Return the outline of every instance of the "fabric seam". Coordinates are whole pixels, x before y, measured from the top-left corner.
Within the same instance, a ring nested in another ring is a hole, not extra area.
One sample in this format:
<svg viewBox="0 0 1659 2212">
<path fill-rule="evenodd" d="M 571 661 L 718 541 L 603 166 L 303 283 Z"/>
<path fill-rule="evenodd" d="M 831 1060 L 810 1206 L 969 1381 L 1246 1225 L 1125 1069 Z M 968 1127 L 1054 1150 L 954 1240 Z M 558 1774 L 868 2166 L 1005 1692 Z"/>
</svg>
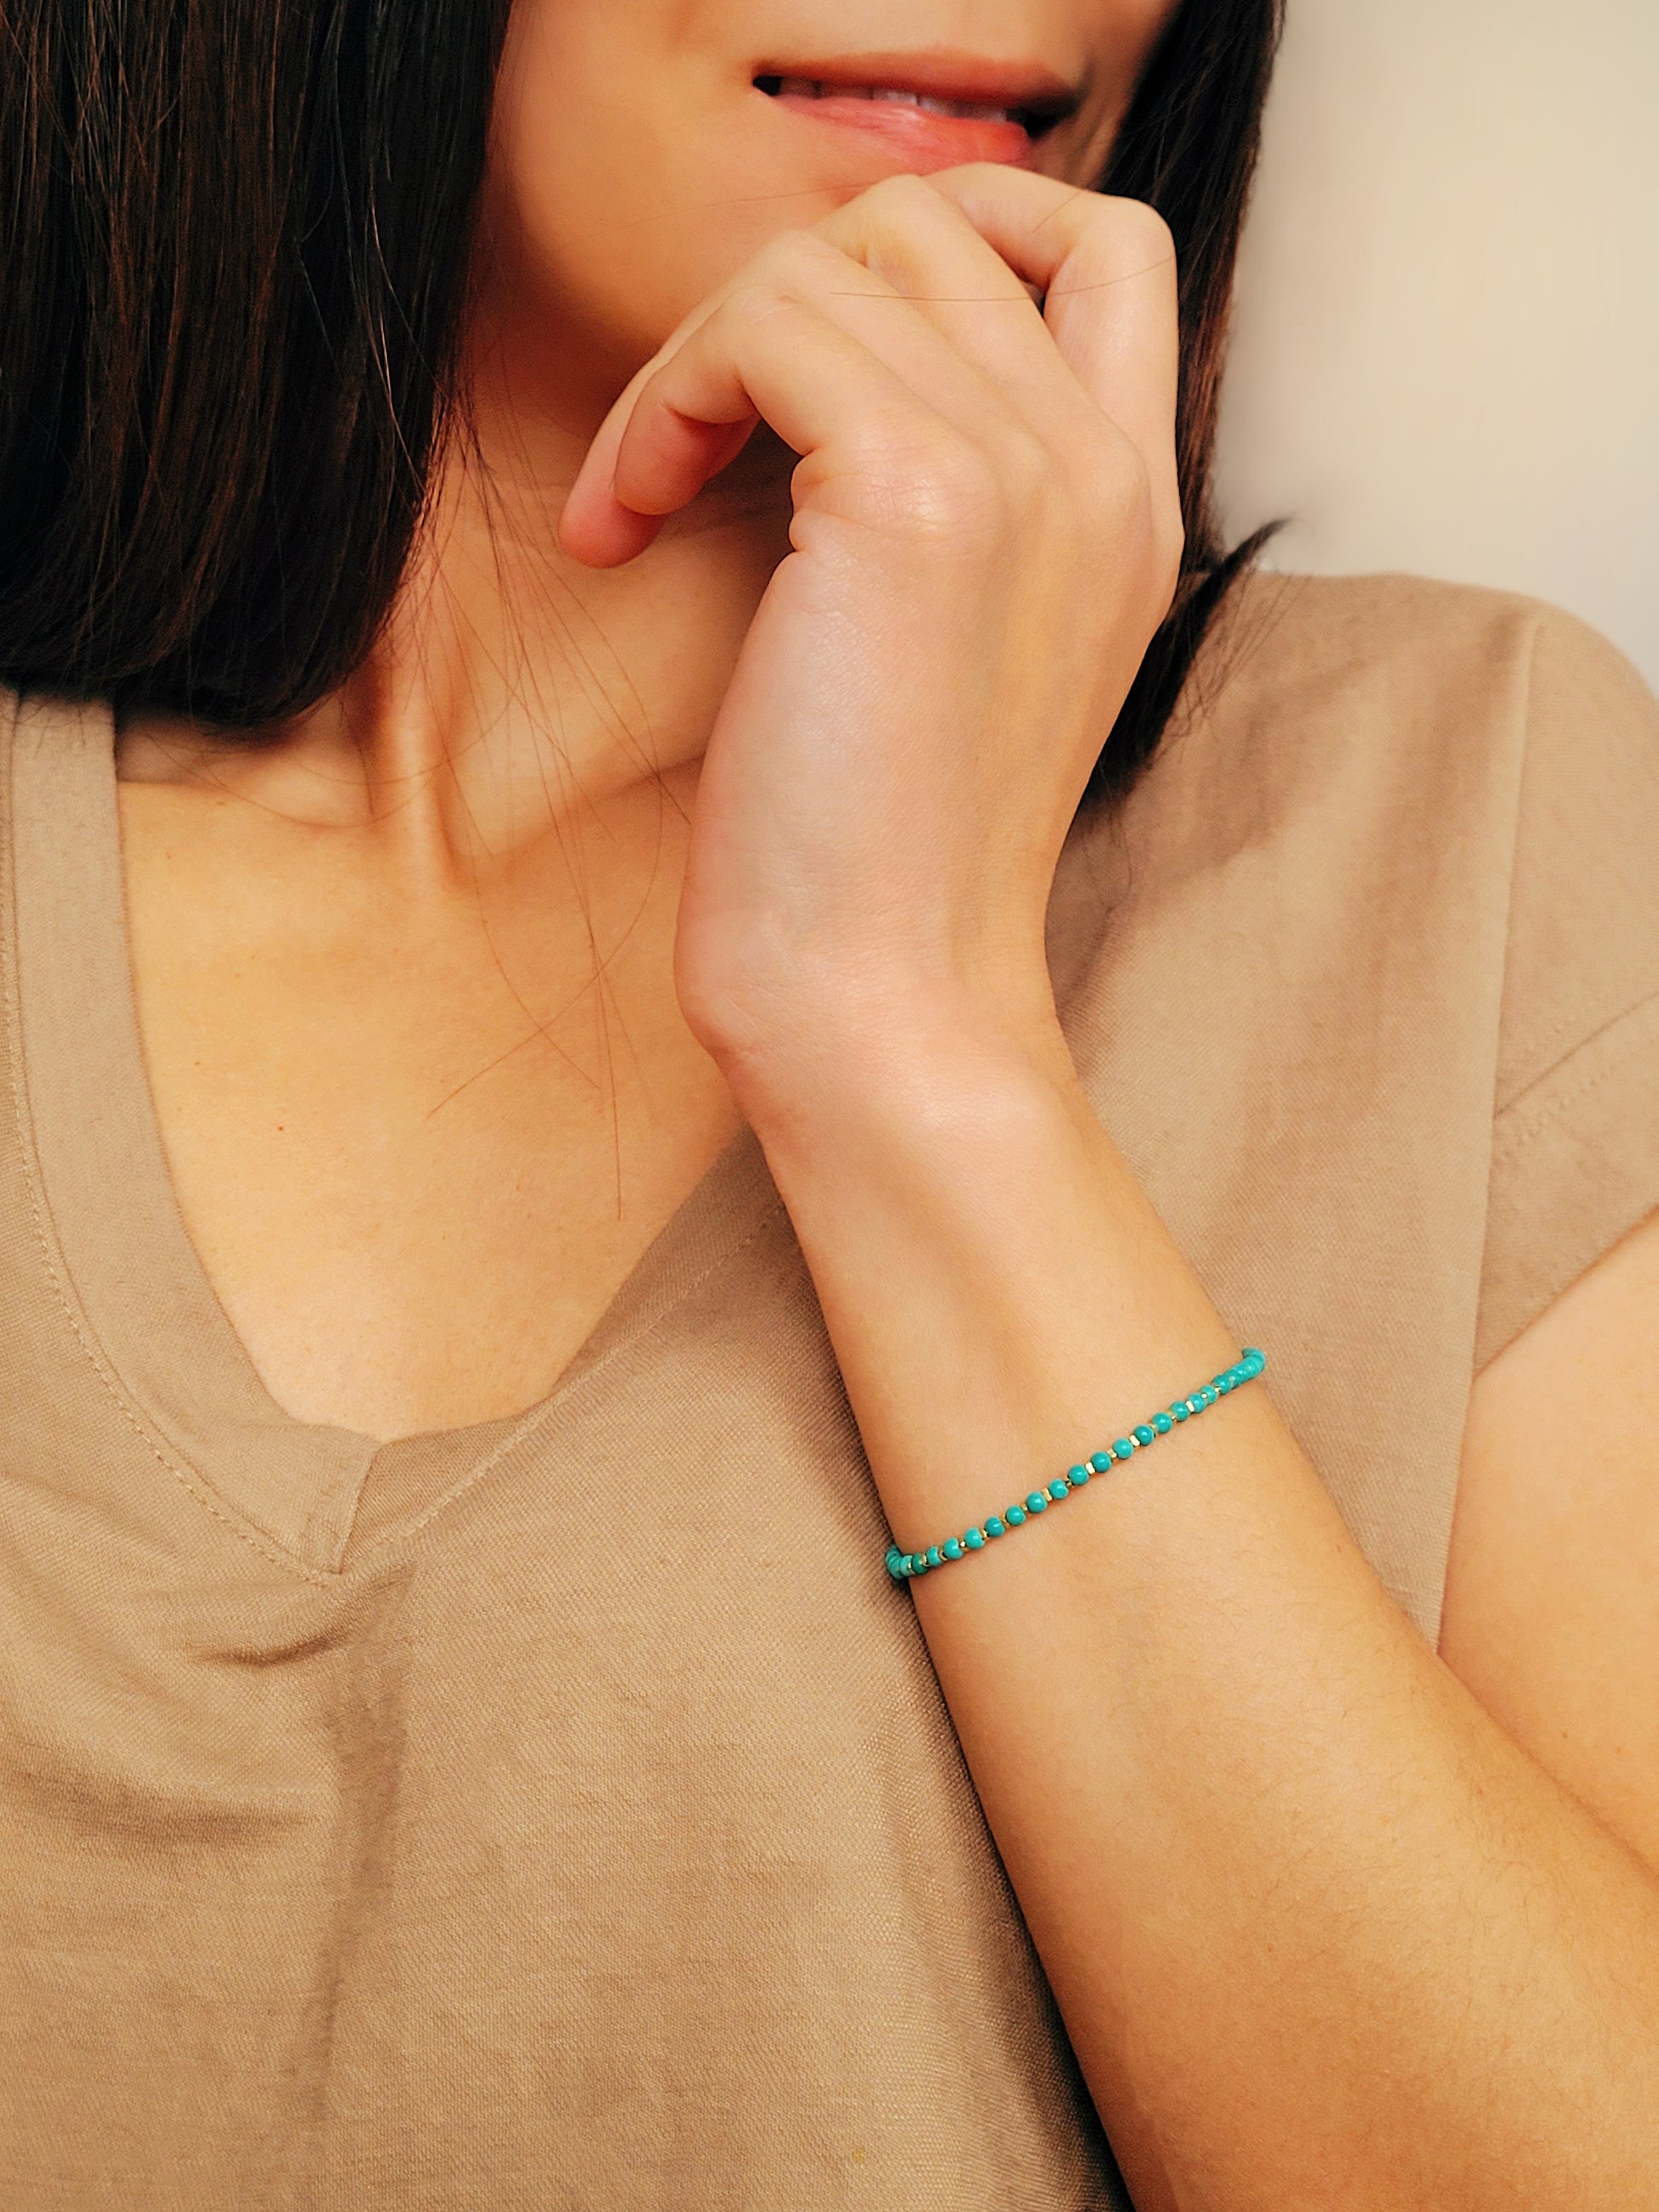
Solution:
<svg viewBox="0 0 1659 2212">
<path fill-rule="evenodd" d="M 1522 1109 L 1535 1092 L 1552 1083 L 1583 1053 L 1659 999 L 1659 986 L 1655 987 L 1580 1038 L 1498 1109 L 1494 1124 L 1499 1127 Z M 1566 1024 L 1559 1026 L 1555 1035 L 1559 1036 Z"/>
<path fill-rule="evenodd" d="M 148 1453 L 208 1515 L 269 1563 L 315 1585 L 326 1586 L 329 1579 L 238 1517 L 210 1486 L 166 1454 L 84 1322 L 63 1258 L 39 1162 L 23 1063 L 23 1037 L 17 969 L 21 930 L 16 899 L 15 763 L 21 702 L 14 696 L 11 733 L 6 750 L 6 952 L 3 979 L 9 1093 L 36 1249 L 60 1314 L 86 1362 Z"/>
<path fill-rule="evenodd" d="M 746 1249 L 785 1208 L 775 1194 L 750 1231 L 732 1244 L 724 1245 L 647 1321 L 629 1331 L 568 1388 L 526 1412 L 522 1421 L 412 1522 L 390 1528 L 347 1565 L 318 1566 L 237 1512 L 204 1472 L 167 1449 L 166 1443 L 103 1349 L 81 1304 L 57 1230 L 38 1153 L 25 1070 L 20 971 L 21 921 L 17 908 L 15 764 L 22 700 L 9 692 L 11 730 L 3 750 L 4 913 L 5 957 L 1 958 L 8 1087 L 34 1245 L 55 1304 L 80 1353 L 147 1454 L 214 1520 L 266 1561 L 312 1587 L 332 1588 L 355 1577 L 360 1568 L 425 1529 L 452 1504 L 500 1465 L 501 1459 L 584 1393 L 619 1357 L 652 1333 L 717 1269 Z M 308 1538 L 330 1498 L 325 1494 L 308 1517 L 301 1540 Z M 335 1555 L 342 1556 L 349 1547 L 349 1522 Z"/>
<path fill-rule="evenodd" d="M 1659 989 L 1655 989 L 1600 1027 L 1522 1091 L 1499 1115 L 1494 1135 L 1493 1164 L 1508 1165 L 1538 1136 L 1556 1124 L 1565 1111 L 1621 1069 L 1629 1053 L 1639 1048 L 1644 1040 L 1640 1030 L 1617 1044 L 1607 1060 L 1577 1085 L 1561 1092 L 1537 1118 L 1522 1128 L 1507 1132 L 1503 1126 L 1540 1089 L 1571 1069 L 1582 1054 L 1589 1051 L 1659 1002 Z"/>
</svg>

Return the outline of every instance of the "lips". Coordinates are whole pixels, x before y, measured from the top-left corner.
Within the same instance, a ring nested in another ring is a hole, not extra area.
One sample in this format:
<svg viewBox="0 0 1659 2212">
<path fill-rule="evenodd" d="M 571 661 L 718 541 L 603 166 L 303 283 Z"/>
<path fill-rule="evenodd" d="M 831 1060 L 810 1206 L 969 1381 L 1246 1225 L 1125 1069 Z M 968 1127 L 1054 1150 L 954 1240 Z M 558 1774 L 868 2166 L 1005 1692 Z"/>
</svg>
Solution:
<svg viewBox="0 0 1659 2212">
<path fill-rule="evenodd" d="M 922 112 L 969 121 L 1006 123 L 1018 120 L 1009 107 L 988 102 L 948 99 L 890 86 L 843 86 L 802 77 L 773 79 L 774 96 L 791 101 L 810 101 L 861 100 L 879 104 L 914 106 Z"/>
<path fill-rule="evenodd" d="M 780 108 L 816 124 L 857 131 L 899 158 L 902 167 L 921 173 L 975 161 L 1021 166 L 1029 161 L 1034 143 L 1076 105 L 1075 97 L 1043 73 L 1001 70 L 980 62 L 895 59 L 884 65 L 873 58 L 867 63 L 822 64 L 757 76 L 755 85 Z"/>
</svg>

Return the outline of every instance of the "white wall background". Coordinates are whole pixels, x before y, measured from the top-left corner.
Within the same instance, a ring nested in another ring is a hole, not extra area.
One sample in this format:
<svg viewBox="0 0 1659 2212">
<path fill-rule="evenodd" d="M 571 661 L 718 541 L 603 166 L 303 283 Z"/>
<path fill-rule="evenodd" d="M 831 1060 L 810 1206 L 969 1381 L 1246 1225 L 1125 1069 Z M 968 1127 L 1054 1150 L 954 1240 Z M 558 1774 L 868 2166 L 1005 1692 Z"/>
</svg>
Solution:
<svg viewBox="0 0 1659 2212">
<path fill-rule="evenodd" d="M 1659 689 L 1659 0 L 1289 0 L 1289 23 L 1242 261 L 1231 367 L 1223 403 L 1218 485 L 1230 538 L 1281 513 L 1294 518 L 1268 556 L 1271 566 L 1338 574 L 1392 568 L 1528 592 L 1571 608 L 1616 640 Z"/>
</svg>

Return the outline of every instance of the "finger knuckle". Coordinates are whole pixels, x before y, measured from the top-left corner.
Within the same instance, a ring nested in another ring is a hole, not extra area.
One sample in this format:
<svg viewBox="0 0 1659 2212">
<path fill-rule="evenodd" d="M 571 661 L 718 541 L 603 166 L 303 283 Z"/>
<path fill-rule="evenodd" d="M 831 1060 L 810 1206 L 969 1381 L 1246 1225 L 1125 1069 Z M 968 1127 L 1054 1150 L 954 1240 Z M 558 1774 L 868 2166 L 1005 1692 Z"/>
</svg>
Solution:
<svg viewBox="0 0 1659 2212">
<path fill-rule="evenodd" d="M 884 179 L 865 190 L 850 210 L 857 230 L 864 238 L 909 237 L 935 228 L 945 205 L 941 196 L 925 179 L 906 172 Z"/>
<path fill-rule="evenodd" d="M 1083 530 L 1096 555 L 1124 565 L 1145 584 L 1152 627 L 1156 627 L 1168 611 L 1178 582 L 1185 547 L 1185 531 L 1177 494 L 1163 489 L 1143 455 L 1127 439 L 1117 436 L 1104 440 L 1076 471 Z"/>
<path fill-rule="evenodd" d="M 939 195 L 922 177 L 910 173 L 898 173 L 879 180 L 867 189 L 862 198 L 866 206 L 888 213 L 932 213 L 939 204 Z"/>
<path fill-rule="evenodd" d="M 1069 503 L 1071 489 L 1055 453 L 1036 432 L 1022 423 L 1006 427 L 998 441 L 998 468 L 1009 505 L 1023 517 L 1036 517 Z"/>
<path fill-rule="evenodd" d="M 820 272 L 827 264 L 840 264 L 842 258 L 818 230 L 793 227 L 777 234 L 762 249 L 755 263 L 756 270 L 777 285 L 786 287 Z"/>
<path fill-rule="evenodd" d="M 1006 487 L 992 459 L 965 440 L 934 439 L 910 450 L 895 471 L 896 504 L 907 525 L 915 532 L 943 544 L 971 548 L 1001 538 L 1007 520 L 1008 502 Z"/>
<path fill-rule="evenodd" d="M 1152 483 L 1145 459 L 1133 442 L 1109 425 L 1079 462 L 1076 475 L 1103 526 L 1118 531 L 1137 526 L 1143 516 L 1151 514 Z"/>
<path fill-rule="evenodd" d="M 1109 230 L 1114 238 L 1132 247 L 1144 251 L 1148 259 L 1172 258 L 1176 251 L 1174 234 L 1165 217 L 1148 202 L 1133 198 L 1105 196 L 1100 199 L 1099 228 Z"/>
<path fill-rule="evenodd" d="M 795 302 L 789 289 L 781 279 L 781 273 L 757 268 L 749 277 L 733 289 L 720 311 L 726 320 L 739 331 L 757 328 L 793 307 Z"/>
</svg>

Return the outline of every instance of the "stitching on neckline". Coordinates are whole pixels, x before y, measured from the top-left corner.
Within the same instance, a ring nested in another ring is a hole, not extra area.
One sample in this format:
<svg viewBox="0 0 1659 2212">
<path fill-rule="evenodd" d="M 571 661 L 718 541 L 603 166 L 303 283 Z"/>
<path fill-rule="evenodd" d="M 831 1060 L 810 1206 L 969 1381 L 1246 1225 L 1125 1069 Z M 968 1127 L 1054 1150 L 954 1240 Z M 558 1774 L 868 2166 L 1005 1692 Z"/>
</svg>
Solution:
<svg viewBox="0 0 1659 2212">
<path fill-rule="evenodd" d="M 317 1568 L 225 1499 L 206 1474 L 174 1452 L 106 1352 L 81 1302 L 58 1231 L 38 1152 L 25 1070 L 21 994 L 21 930 L 17 903 L 15 769 L 23 699 L 8 691 L 9 729 L 0 731 L 0 766 L 3 767 L 0 871 L 3 877 L 3 913 L 0 913 L 0 992 L 3 1000 L 8 1087 L 36 1250 L 58 1310 L 106 1394 L 154 1461 L 213 1519 L 267 1561 L 314 1588 L 341 1587 L 357 1577 L 360 1569 L 421 1532 L 499 1465 L 504 1457 L 582 1395 L 618 1357 L 651 1334 L 718 1269 L 747 1249 L 786 1208 L 776 1193 L 765 1201 L 761 1216 L 734 1243 L 723 1244 L 658 1310 L 624 1332 L 589 1368 L 525 1413 L 504 1436 L 414 1519 L 390 1528 L 343 1567 Z"/>
<path fill-rule="evenodd" d="M 235 1512 L 199 1474 L 181 1466 L 166 1452 L 143 1412 L 112 1366 L 79 1303 L 58 1240 L 40 1163 L 23 1063 L 23 1037 L 19 985 L 21 933 L 17 911 L 15 765 L 22 700 L 13 693 L 4 748 L 4 848 L 0 859 L 4 869 L 4 945 L 0 947 L 0 985 L 3 986 L 9 1096 L 36 1249 L 58 1309 L 91 1370 L 151 1457 L 215 1520 L 270 1564 L 311 1584 L 325 1587 L 332 1578 L 311 1567 Z"/>
</svg>

